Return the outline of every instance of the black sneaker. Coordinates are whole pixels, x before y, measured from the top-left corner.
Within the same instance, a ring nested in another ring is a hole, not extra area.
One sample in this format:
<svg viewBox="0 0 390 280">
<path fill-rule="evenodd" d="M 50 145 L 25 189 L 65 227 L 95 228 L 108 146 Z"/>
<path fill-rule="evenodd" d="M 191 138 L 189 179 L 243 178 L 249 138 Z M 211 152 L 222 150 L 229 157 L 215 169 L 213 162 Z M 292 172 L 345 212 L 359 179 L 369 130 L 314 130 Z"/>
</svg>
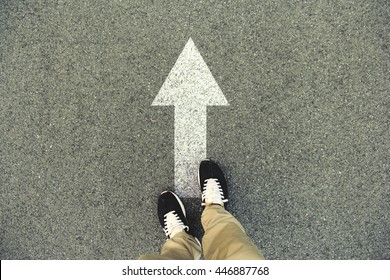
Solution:
<svg viewBox="0 0 390 280">
<path fill-rule="evenodd" d="M 180 199 L 177 195 L 170 191 L 163 191 L 158 200 L 158 215 L 160 223 L 163 228 L 165 233 L 168 238 L 172 238 L 176 233 L 183 231 L 193 235 L 190 231 L 188 222 L 186 218 L 186 214 L 184 206 Z"/>
<path fill-rule="evenodd" d="M 199 169 L 198 178 L 201 189 L 202 195 L 202 206 L 210 205 L 215 204 L 223 206 L 228 202 L 228 193 L 226 180 L 222 170 L 214 161 L 208 159 L 201 161 Z"/>
</svg>

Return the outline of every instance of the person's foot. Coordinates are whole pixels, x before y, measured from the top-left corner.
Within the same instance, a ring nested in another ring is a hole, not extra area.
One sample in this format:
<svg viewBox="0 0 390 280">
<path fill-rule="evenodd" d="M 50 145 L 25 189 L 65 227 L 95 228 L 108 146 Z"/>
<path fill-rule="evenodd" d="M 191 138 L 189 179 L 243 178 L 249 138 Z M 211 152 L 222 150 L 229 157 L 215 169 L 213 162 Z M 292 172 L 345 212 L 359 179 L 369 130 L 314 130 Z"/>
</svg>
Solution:
<svg viewBox="0 0 390 280">
<path fill-rule="evenodd" d="M 210 205 L 214 204 L 224 206 L 228 201 L 228 193 L 226 180 L 222 170 L 214 161 L 207 159 L 201 162 L 199 168 L 198 178 L 202 194 L 202 206 Z"/>
<path fill-rule="evenodd" d="M 180 199 L 177 195 L 170 191 L 163 191 L 158 200 L 158 215 L 160 223 L 163 228 L 165 233 L 168 238 L 171 238 L 177 233 L 184 231 L 192 235 L 193 235 L 190 231 L 188 222 L 186 218 L 186 214 L 184 206 Z"/>
</svg>

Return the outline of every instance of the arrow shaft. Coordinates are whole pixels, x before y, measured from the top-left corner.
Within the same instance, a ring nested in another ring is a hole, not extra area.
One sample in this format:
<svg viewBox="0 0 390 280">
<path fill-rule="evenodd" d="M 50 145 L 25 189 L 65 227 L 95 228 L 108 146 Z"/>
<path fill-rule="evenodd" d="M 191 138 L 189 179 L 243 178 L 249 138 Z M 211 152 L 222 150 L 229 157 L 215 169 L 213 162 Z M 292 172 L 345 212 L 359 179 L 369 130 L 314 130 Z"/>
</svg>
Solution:
<svg viewBox="0 0 390 280">
<path fill-rule="evenodd" d="M 206 158 L 207 140 L 206 141 L 207 129 L 206 123 L 207 121 L 207 110 L 206 106 L 196 106 L 192 107 L 187 105 L 185 106 L 175 106 L 175 125 L 174 138 L 175 147 L 174 151 L 175 163 L 175 180 L 176 192 L 187 197 L 197 197 L 200 192 L 197 181 L 197 172 L 200 161 Z"/>
</svg>

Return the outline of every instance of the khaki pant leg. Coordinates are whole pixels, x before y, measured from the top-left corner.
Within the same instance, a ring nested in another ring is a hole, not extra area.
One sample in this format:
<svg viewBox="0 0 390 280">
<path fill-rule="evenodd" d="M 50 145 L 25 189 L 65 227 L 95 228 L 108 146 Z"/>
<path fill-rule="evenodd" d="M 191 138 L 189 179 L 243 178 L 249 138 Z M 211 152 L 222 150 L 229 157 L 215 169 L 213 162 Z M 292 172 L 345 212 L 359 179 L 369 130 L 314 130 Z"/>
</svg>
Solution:
<svg viewBox="0 0 390 280">
<path fill-rule="evenodd" d="M 197 240 L 192 236 L 183 231 L 176 234 L 170 239 L 165 242 L 163 246 L 160 254 L 148 254 L 140 256 L 139 260 L 199 260 L 201 256 L 201 247 Z"/>
<path fill-rule="evenodd" d="M 210 205 L 205 207 L 204 211 L 203 211 L 201 220 L 205 233 L 202 242 L 205 259 L 210 260 L 255 260 L 264 259 L 262 254 L 246 234 L 241 224 L 227 211 L 222 206 L 216 205 Z"/>
</svg>

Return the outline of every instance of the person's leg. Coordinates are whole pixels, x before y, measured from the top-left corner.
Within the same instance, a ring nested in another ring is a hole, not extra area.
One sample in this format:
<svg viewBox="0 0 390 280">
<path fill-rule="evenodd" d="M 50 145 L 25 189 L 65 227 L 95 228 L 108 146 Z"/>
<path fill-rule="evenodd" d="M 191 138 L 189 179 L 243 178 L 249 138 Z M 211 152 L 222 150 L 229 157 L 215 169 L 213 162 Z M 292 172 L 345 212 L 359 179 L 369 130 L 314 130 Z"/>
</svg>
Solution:
<svg viewBox="0 0 390 280">
<path fill-rule="evenodd" d="M 201 247 L 199 243 L 195 237 L 183 231 L 178 233 L 173 237 L 169 239 L 165 242 L 163 246 L 160 254 L 147 254 L 143 255 L 138 259 L 143 260 L 196 260 L 200 259 L 201 255 Z"/>
<path fill-rule="evenodd" d="M 160 254 L 148 254 L 140 256 L 139 260 L 189 260 L 200 259 L 201 255 L 201 246 L 198 240 L 193 235 L 189 227 L 184 206 L 179 197 L 172 192 L 166 191 L 160 195 L 158 202 L 158 214 L 160 223 L 168 239 L 163 246 Z"/>
<path fill-rule="evenodd" d="M 205 232 L 202 241 L 205 259 L 214 260 L 219 259 L 230 260 L 242 260 L 246 259 L 251 260 L 259 260 L 264 259 L 264 257 L 247 235 L 242 226 L 233 216 L 220 205 L 207 205 L 202 214 L 202 225 Z"/>
<path fill-rule="evenodd" d="M 205 259 L 254 259 L 252 260 L 264 259 L 263 256 L 246 234 L 242 226 L 224 207 L 228 200 L 228 193 L 226 180 L 222 171 L 216 163 L 210 160 L 205 160 L 201 162 L 199 170 L 199 182 L 201 186 L 202 196 L 202 204 L 205 208 L 202 214 L 202 223 L 205 233 L 202 241 Z"/>
</svg>

